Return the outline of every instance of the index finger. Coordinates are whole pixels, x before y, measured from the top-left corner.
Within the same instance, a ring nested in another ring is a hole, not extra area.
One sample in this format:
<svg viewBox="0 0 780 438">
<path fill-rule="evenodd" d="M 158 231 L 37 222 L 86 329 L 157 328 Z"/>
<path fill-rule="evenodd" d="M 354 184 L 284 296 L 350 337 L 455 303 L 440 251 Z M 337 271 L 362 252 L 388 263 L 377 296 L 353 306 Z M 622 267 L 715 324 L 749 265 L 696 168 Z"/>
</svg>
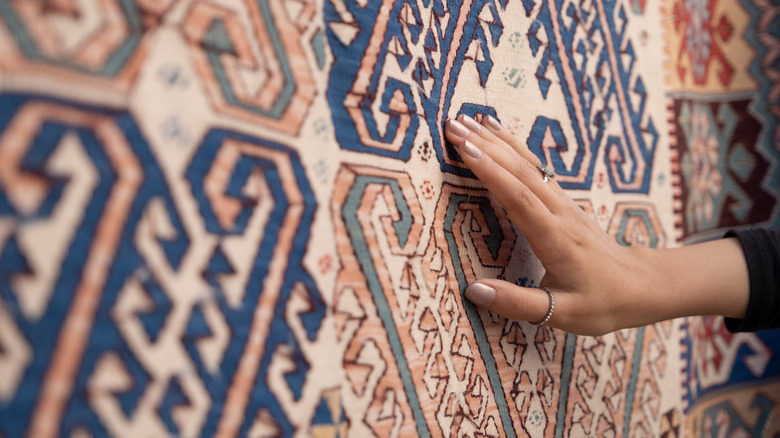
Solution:
<svg viewBox="0 0 780 438">
<path fill-rule="evenodd" d="M 464 162 L 503 206 L 513 223 L 526 237 L 533 248 L 540 244 L 555 230 L 556 218 L 534 192 L 513 174 L 497 163 L 486 153 L 481 150 L 470 140 L 467 139 L 459 143 L 459 149 Z"/>
</svg>

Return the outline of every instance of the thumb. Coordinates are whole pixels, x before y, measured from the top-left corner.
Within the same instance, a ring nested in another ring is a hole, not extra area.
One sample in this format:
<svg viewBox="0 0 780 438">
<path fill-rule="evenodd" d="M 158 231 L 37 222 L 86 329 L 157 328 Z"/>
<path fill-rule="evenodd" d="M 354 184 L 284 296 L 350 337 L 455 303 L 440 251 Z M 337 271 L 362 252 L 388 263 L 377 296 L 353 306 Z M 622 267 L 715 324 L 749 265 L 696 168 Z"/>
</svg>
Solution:
<svg viewBox="0 0 780 438">
<path fill-rule="evenodd" d="M 551 304 L 550 297 L 543 289 L 521 287 L 505 281 L 494 279 L 481 279 L 468 286 L 465 291 L 466 298 L 477 306 L 485 309 L 512 320 L 517 320 L 535 322 L 542 320 L 546 316 Z M 554 311 L 552 316 L 546 324 L 555 326 L 556 315 Z"/>
</svg>

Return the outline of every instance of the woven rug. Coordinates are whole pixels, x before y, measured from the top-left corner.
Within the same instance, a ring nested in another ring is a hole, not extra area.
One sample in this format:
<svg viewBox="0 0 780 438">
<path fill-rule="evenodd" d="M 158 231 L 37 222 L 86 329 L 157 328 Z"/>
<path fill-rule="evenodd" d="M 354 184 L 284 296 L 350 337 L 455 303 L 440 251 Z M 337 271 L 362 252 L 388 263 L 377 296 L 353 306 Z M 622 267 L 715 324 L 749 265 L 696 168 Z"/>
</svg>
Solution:
<svg viewBox="0 0 780 438">
<path fill-rule="evenodd" d="M 490 276 L 533 287 L 544 271 L 499 204 L 472 175 L 441 131 L 446 117 L 493 115 L 558 174 L 559 184 L 621 244 L 663 248 L 717 236 L 734 226 L 780 226 L 780 3 L 776 0 L 488 0 L 1 0 L 0 5 L 0 437 L 389 436 L 551 437 L 612 436 L 773 436 L 780 432 L 780 333 L 730 334 L 719 317 L 681 319 L 593 338 L 497 317 L 466 302 L 461 291 L 473 280 Z"/>
</svg>

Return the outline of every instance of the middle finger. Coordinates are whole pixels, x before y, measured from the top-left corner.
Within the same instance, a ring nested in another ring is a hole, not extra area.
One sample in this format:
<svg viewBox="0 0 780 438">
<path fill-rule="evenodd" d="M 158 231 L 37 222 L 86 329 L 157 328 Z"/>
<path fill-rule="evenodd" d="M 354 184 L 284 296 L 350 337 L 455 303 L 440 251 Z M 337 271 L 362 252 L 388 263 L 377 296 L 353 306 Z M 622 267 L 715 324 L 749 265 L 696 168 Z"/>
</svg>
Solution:
<svg viewBox="0 0 780 438">
<path fill-rule="evenodd" d="M 462 141 L 467 138 L 479 148 L 484 151 L 499 165 L 508 171 L 530 189 L 548 208 L 554 214 L 564 211 L 568 208 L 571 201 L 554 180 L 550 178 L 546 181 L 541 170 L 513 148 L 486 128 L 467 116 L 461 115 L 458 121 L 452 121 L 447 125 L 454 125 L 458 124 L 468 130 L 468 134 L 459 138 L 450 138 L 452 142 Z M 448 126 L 448 134 L 456 129 Z M 527 152 L 533 157 L 532 152 Z M 458 137 L 456 133 L 453 137 Z"/>
</svg>

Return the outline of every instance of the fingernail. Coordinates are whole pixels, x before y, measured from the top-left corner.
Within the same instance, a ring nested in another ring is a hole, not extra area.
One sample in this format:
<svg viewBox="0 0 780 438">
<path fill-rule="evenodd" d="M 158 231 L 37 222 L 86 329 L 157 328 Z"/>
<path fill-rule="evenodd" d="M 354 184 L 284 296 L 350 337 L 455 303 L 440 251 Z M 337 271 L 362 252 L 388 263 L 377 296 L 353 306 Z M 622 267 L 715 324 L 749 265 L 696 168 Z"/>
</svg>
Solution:
<svg viewBox="0 0 780 438">
<path fill-rule="evenodd" d="M 465 295 L 467 299 L 477 306 L 485 308 L 491 305 L 495 297 L 495 289 L 481 283 L 473 283 L 467 287 L 465 291 Z"/>
<path fill-rule="evenodd" d="M 450 133 L 455 135 L 459 137 L 467 137 L 470 132 L 465 126 L 456 120 L 452 119 L 448 119 L 445 127 Z"/>
<path fill-rule="evenodd" d="M 475 121 L 475 120 L 468 116 L 464 116 L 462 120 L 462 124 L 466 126 L 467 128 L 476 133 L 479 133 L 481 130 L 481 125 Z"/>
<path fill-rule="evenodd" d="M 482 154 L 482 151 L 476 147 L 473 143 L 468 140 L 465 140 L 462 147 L 462 150 L 467 154 L 473 158 L 476 159 L 480 158 Z"/>
<path fill-rule="evenodd" d="M 489 115 L 488 115 L 486 119 L 486 121 L 487 125 L 495 131 L 499 132 L 503 130 L 502 126 L 501 125 L 496 119 Z"/>
</svg>

